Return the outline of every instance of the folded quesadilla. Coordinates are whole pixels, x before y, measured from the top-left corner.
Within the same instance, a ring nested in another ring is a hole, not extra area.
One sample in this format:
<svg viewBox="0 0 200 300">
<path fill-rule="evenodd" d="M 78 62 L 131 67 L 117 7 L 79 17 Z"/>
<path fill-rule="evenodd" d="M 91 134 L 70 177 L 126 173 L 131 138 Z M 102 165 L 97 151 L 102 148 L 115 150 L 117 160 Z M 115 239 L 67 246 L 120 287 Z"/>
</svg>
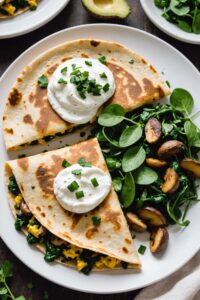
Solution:
<svg viewBox="0 0 200 300">
<path fill-rule="evenodd" d="M 40 154 L 30 157 L 10 161 L 5 164 L 5 171 L 6 185 L 8 188 L 8 198 L 11 209 L 16 218 L 16 229 L 22 229 L 27 235 L 28 243 L 35 243 L 45 254 L 45 260 L 50 261 L 57 260 L 71 266 L 76 266 L 78 270 L 87 273 L 94 267 L 100 270 L 108 268 L 112 269 L 130 266 L 138 268 L 140 263 L 126 220 L 124 216 L 116 193 L 112 187 L 108 195 L 102 203 L 89 212 L 81 214 L 72 213 L 63 208 L 58 202 L 54 192 L 54 179 L 63 168 L 63 161 L 74 164 L 81 158 L 104 171 L 110 177 L 99 145 L 96 139 L 92 139 L 81 143 L 57 150 Z"/>
<path fill-rule="evenodd" d="M 4 19 L 16 16 L 30 9 L 30 10 L 34 10 L 37 8 L 39 0 L 23 0 L 25 1 L 17 0 L 0 0 L 0 19 Z"/>
<path fill-rule="evenodd" d="M 94 122 L 99 113 L 104 102 L 120 104 L 127 112 L 132 110 L 169 94 L 170 90 L 153 66 L 140 56 L 121 45 L 113 42 L 88 40 L 77 40 L 60 45 L 44 53 L 23 70 L 22 74 L 18 78 L 8 97 L 5 112 L 3 118 L 3 128 L 6 148 L 10 150 L 16 149 L 20 146 L 37 142 L 43 143 L 44 139 L 48 139 L 58 135 L 66 134 L 84 124 Z M 89 68 L 95 78 L 90 77 Z M 78 119 L 82 111 L 82 122 Z M 77 117 L 77 122 L 71 122 Z M 99 109 L 94 110 L 96 104 Z M 75 93 L 75 98 L 70 97 Z M 77 65 L 73 62 L 78 60 Z M 100 68 L 99 61 L 102 63 Z M 90 113 L 94 111 L 93 115 Z M 88 115 L 89 117 L 84 119 Z"/>
</svg>

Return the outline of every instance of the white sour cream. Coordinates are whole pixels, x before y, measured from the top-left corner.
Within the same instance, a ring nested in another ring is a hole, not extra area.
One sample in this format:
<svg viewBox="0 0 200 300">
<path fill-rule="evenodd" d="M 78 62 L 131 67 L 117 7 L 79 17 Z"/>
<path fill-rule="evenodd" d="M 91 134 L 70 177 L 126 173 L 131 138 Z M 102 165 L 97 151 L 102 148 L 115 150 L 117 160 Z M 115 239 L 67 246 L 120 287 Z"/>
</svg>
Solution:
<svg viewBox="0 0 200 300">
<path fill-rule="evenodd" d="M 54 193 L 58 201 L 63 208 L 71 212 L 80 214 L 88 212 L 92 210 L 100 204 L 106 197 L 109 193 L 111 188 L 111 179 L 109 175 L 99 168 L 93 166 L 89 167 L 83 167 L 78 164 L 75 164 L 71 166 L 64 169 L 59 172 L 54 180 Z M 70 191 L 68 187 L 74 181 L 80 186 L 74 191 Z M 76 193 L 82 191 L 85 195 L 79 199 L 77 199 Z M 91 180 L 95 178 L 97 181 L 99 186 L 94 187 Z M 81 170 L 81 175 L 76 175 L 71 172 L 75 170 Z"/>
<path fill-rule="evenodd" d="M 48 87 L 48 100 L 52 107 L 61 118 L 68 122 L 75 124 L 84 124 L 88 122 L 95 117 L 99 108 L 107 101 L 111 98 L 115 91 L 115 83 L 114 78 L 112 73 L 106 65 L 102 64 L 99 60 L 95 59 L 88 59 L 78 58 L 76 59 L 72 59 L 65 62 L 58 67 L 53 74 L 49 82 Z M 85 95 L 86 99 L 82 99 L 79 93 L 75 84 L 70 82 L 71 74 L 74 70 L 72 65 L 79 67 L 81 72 L 89 72 L 89 80 L 96 80 L 96 84 L 103 86 L 105 86 L 105 84 L 109 84 L 109 90 L 107 91 L 101 90 L 100 96 L 96 96 L 91 93 L 86 92 Z M 68 84 L 62 83 L 58 83 L 61 78 Z M 106 74 L 105 78 L 101 78 L 100 74 Z M 85 62 L 88 62 L 92 64 L 92 66 L 88 66 Z M 65 68 L 68 70 L 64 72 Z"/>
</svg>

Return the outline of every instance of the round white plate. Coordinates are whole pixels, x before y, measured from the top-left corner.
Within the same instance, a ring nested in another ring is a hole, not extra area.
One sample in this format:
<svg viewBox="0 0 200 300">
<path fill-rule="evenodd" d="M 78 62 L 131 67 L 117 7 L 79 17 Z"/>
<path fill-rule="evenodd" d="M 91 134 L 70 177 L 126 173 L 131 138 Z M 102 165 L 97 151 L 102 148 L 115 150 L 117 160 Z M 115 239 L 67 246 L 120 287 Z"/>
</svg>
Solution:
<svg viewBox="0 0 200 300">
<path fill-rule="evenodd" d="M 4 147 L 2 132 L 0 128 L 0 179 L 0 192 L 1 196 L 0 207 L 0 230 L 2 239 L 18 258 L 33 270 L 49 280 L 66 287 L 81 291 L 97 293 L 118 293 L 141 288 L 150 284 L 154 283 L 171 274 L 186 263 L 200 248 L 200 237 L 199 233 L 200 221 L 200 204 L 193 205 L 188 214 L 188 217 L 191 221 L 190 226 L 184 230 L 175 226 L 170 229 L 170 239 L 168 247 L 163 256 L 154 257 L 149 250 L 147 237 L 143 234 L 137 235 L 136 244 L 137 249 L 141 243 L 147 245 L 147 250 L 144 256 L 141 256 L 143 267 L 140 273 L 128 270 L 92 273 L 88 277 L 76 271 L 57 264 L 52 265 L 45 262 L 41 253 L 28 245 L 23 235 L 15 231 L 14 226 L 14 221 L 7 203 L 5 193 L 5 188 L 3 182 L 3 163 L 8 157 Z M 144 56 L 150 62 L 157 68 L 159 72 L 164 72 L 165 79 L 169 81 L 173 87 L 182 87 L 188 89 L 193 95 L 196 102 L 195 111 L 199 106 L 199 95 L 200 77 L 199 73 L 191 63 L 179 52 L 171 46 L 159 39 L 145 32 L 127 27 L 117 25 L 99 24 L 88 25 L 76 27 L 61 31 L 46 38 L 35 45 L 22 54 L 8 69 L 2 77 L 0 82 L 1 98 L 0 114 L 2 114 L 7 96 L 16 78 L 23 68 L 31 62 L 32 58 L 53 47 L 59 44 L 70 40 L 87 38 L 94 39 L 102 39 L 119 42 Z M 40 151 L 32 146 L 28 153 L 35 153 Z"/>
<path fill-rule="evenodd" d="M 140 2 L 144 11 L 149 19 L 151 20 L 154 25 L 167 34 L 178 40 L 189 43 L 194 44 L 200 44 L 200 34 L 188 33 L 184 31 L 177 26 L 171 23 L 164 19 L 161 15 L 163 11 L 163 10 L 155 6 L 154 1 L 155 0 L 140 0 Z"/>
<path fill-rule="evenodd" d="M 70 0 L 41 0 L 41 1 L 38 6 L 38 8 L 34 11 L 28 11 L 23 13 L 18 16 L 12 18 L 4 19 L 0 20 L 0 39 L 4 39 L 19 36 L 32 31 L 40 27 L 45 24 L 51 20 L 67 5 Z"/>
</svg>

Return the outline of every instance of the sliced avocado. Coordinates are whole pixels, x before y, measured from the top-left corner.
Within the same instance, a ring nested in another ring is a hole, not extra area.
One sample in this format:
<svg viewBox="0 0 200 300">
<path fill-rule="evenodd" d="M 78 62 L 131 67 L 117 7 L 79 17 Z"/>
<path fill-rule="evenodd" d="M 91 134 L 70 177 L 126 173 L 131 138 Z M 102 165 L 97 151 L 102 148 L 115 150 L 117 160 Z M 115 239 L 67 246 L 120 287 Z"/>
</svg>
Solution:
<svg viewBox="0 0 200 300">
<path fill-rule="evenodd" d="M 127 1 L 125 0 L 82 0 L 82 3 L 88 12 L 97 17 L 106 19 L 111 18 L 119 18 L 123 19 L 127 17 L 131 12 L 131 8 Z"/>
</svg>

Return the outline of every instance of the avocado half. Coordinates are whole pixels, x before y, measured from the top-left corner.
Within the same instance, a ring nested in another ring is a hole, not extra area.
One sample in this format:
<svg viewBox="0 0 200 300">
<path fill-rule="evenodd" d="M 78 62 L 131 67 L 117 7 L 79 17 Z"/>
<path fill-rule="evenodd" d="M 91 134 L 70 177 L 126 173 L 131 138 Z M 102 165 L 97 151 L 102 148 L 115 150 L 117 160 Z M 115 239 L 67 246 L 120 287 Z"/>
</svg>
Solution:
<svg viewBox="0 0 200 300">
<path fill-rule="evenodd" d="M 127 1 L 125 0 L 82 0 L 82 3 L 88 12 L 95 16 L 99 18 L 109 19 L 110 18 L 118 18 L 123 19 L 127 17 L 131 12 L 131 8 Z"/>
</svg>

